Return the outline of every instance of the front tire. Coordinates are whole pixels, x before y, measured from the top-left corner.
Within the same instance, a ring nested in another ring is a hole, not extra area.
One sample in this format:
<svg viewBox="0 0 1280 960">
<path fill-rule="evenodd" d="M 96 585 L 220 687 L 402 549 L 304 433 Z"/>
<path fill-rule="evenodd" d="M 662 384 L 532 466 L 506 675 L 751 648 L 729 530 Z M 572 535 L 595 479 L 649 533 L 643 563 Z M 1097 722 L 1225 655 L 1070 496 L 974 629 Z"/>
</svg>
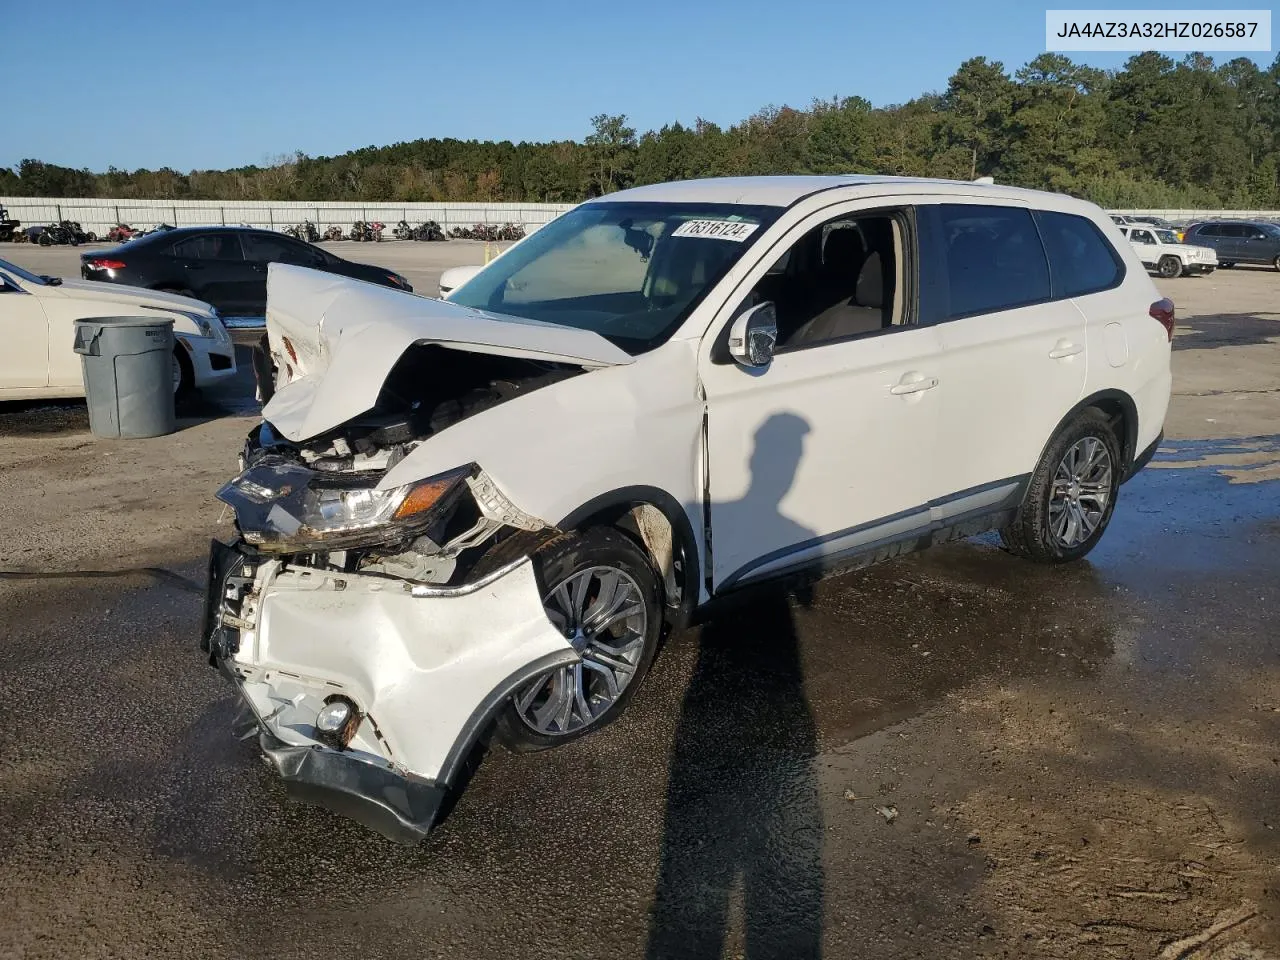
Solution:
<svg viewBox="0 0 1280 960">
<path fill-rule="evenodd" d="M 188 399 L 194 391 L 194 373 L 191 362 L 181 346 L 174 346 L 172 362 L 172 371 L 174 394 L 175 401 L 182 401 Z"/>
<path fill-rule="evenodd" d="M 520 686 L 496 719 L 497 736 L 511 749 L 524 752 L 559 746 L 601 729 L 621 715 L 637 691 L 656 654 L 663 621 L 661 581 L 647 554 L 622 532 L 604 527 L 554 537 L 536 549 L 533 555 L 547 616 L 583 657 L 580 663 L 552 669 Z M 502 562 L 502 544 L 492 550 L 494 561 L 487 556 L 478 561 L 477 569 Z"/>
<path fill-rule="evenodd" d="M 1088 408 L 1076 415 L 1051 441 L 1031 477 L 1026 494 L 1011 524 L 1000 530 L 1001 540 L 1011 553 L 1034 562 L 1050 564 L 1070 562 L 1086 556 L 1100 540 L 1113 514 L 1123 470 L 1120 444 L 1107 416 L 1095 408 Z"/>
<path fill-rule="evenodd" d="M 1166 255 L 1161 257 L 1158 263 L 1158 270 L 1159 274 L 1162 278 L 1169 279 L 1177 277 L 1182 272 L 1183 266 L 1181 262 L 1177 257 L 1170 255 Z"/>
</svg>

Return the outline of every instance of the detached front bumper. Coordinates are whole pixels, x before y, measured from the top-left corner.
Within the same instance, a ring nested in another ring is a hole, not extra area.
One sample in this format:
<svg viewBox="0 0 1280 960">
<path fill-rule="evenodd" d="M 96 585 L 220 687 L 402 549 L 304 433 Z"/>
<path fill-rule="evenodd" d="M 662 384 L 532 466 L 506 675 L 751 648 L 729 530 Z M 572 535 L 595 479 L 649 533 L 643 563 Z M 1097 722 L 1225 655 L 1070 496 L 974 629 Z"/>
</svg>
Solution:
<svg viewBox="0 0 1280 960">
<path fill-rule="evenodd" d="M 399 842 L 414 843 L 429 833 L 454 778 L 492 717 L 519 685 L 538 674 L 579 657 L 546 617 L 531 560 L 525 558 L 475 582 L 455 587 L 427 586 L 386 577 L 343 573 L 297 566 L 213 541 L 201 647 L 238 688 L 246 707 L 241 736 L 258 732 L 259 745 L 286 784 L 290 797 L 325 806 Z M 343 750 L 323 742 L 315 728 L 316 715 L 336 696 L 352 701 L 359 711 L 358 726 Z"/>
</svg>

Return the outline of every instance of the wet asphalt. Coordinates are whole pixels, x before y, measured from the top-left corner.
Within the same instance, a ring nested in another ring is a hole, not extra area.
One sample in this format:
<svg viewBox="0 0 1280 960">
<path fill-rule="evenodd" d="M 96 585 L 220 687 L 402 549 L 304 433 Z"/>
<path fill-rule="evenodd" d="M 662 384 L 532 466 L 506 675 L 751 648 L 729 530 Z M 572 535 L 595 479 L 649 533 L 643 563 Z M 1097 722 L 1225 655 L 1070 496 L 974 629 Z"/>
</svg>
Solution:
<svg viewBox="0 0 1280 960">
<path fill-rule="evenodd" d="M 1038 569 L 1004 555 L 990 538 L 957 544 L 820 583 L 811 592 L 762 594 L 727 607 L 711 624 L 671 637 L 629 714 L 602 734 L 549 754 L 489 753 L 449 818 L 420 848 L 399 848 L 325 811 L 291 803 L 250 746 L 232 739 L 233 694 L 195 650 L 203 557 L 174 558 L 167 571 L 95 578 L 0 580 L 0 890 L 0 956 L 721 957 L 1059 955 L 1089 944 L 1084 914 L 1033 943 L 1025 907 L 1041 898 L 1036 923 L 1071 895 L 1038 869 L 1023 823 L 1004 858 L 1033 865 L 1026 878 L 1000 882 L 999 825 L 1083 807 L 1095 833 L 1107 790 L 1157 798 L 1132 829 L 1154 841 L 1167 830 L 1161 792 L 1205 796 L 1262 868 L 1280 861 L 1277 751 L 1276 571 L 1280 569 L 1280 438 L 1168 443 L 1150 468 L 1124 488 L 1111 530 L 1087 561 L 1066 568 Z M 1240 863 L 1227 897 L 1105 956 L 1135 956 L 1206 923 L 1238 893 L 1262 903 L 1251 923 L 1255 942 L 1268 943 L 1277 894 Z M 1268 756 L 1234 756 L 1209 766 L 1135 742 L 1144 725 L 1189 747 L 1240 712 Z M 1054 748 L 1055 714 L 1102 718 L 1083 753 L 1028 763 L 1026 751 Z M 1037 701 L 1016 737 L 1006 729 L 1009 697 Z M 1013 753 L 1014 781 L 1001 783 L 1001 746 Z"/>
</svg>

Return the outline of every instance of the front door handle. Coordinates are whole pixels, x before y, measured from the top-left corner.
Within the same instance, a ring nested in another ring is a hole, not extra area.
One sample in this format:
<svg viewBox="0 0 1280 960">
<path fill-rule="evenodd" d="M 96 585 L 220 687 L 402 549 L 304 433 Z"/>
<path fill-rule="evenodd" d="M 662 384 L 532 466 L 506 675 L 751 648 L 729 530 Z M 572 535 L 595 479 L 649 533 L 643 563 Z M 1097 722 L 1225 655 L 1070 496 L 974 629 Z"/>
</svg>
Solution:
<svg viewBox="0 0 1280 960">
<path fill-rule="evenodd" d="M 1084 346 L 1061 338 L 1049 353 L 1049 357 L 1055 359 L 1064 359 L 1084 352 Z"/>
<path fill-rule="evenodd" d="M 935 377 L 926 377 L 919 373 L 913 372 L 903 375 L 899 383 L 890 388 L 890 393 L 897 396 L 919 393 L 936 387 L 939 383 L 939 379 Z"/>
</svg>

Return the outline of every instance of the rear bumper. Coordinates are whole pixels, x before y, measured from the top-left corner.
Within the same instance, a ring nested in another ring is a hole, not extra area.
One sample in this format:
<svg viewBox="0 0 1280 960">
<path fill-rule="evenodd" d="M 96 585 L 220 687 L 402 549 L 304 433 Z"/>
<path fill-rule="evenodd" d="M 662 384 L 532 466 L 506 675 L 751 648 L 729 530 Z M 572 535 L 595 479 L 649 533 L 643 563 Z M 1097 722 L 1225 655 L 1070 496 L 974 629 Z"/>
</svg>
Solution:
<svg viewBox="0 0 1280 960">
<path fill-rule="evenodd" d="M 294 799 L 315 803 L 353 819 L 397 842 L 416 843 L 431 829 L 441 805 L 477 740 L 516 688 L 547 669 L 579 660 L 576 652 L 547 619 L 531 561 L 527 557 L 475 582 L 455 587 L 428 586 L 390 578 L 312 569 L 258 555 L 241 545 L 212 542 L 201 645 L 212 663 L 234 683 L 243 701 L 242 737 L 258 731 L 259 745 Z M 353 734 L 342 750 L 320 740 L 314 725 L 318 713 L 335 694 L 355 704 L 359 716 Z"/>
<path fill-rule="evenodd" d="M 1162 430 L 1155 440 L 1144 450 L 1138 453 L 1129 467 L 1122 482 L 1126 482 L 1144 468 L 1151 460 L 1163 441 L 1164 436 Z"/>
</svg>

